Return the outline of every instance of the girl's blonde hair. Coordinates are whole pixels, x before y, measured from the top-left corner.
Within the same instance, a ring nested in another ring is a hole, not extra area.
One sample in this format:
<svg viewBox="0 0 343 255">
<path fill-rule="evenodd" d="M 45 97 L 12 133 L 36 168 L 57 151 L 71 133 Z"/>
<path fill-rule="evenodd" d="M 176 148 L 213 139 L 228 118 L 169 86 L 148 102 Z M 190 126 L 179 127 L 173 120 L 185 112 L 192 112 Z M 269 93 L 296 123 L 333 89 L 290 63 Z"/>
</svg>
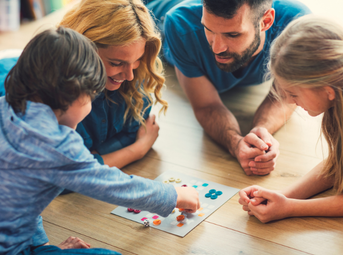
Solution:
<svg viewBox="0 0 343 255">
<path fill-rule="evenodd" d="M 328 19 L 312 15 L 307 15 L 291 22 L 275 41 L 271 48 L 269 67 L 272 76 L 275 75 L 287 81 L 292 86 L 297 86 L 310 89 L 320 88 L 324 86 L 329 86 L 333 88 L 335 92 L 334 106 L 327 110 L 324 114 L 322 122 L 322 132 L 328 143 L 329 151 L 329 155 L 323 169 L 322 174 L 328 178 L 334 178 L 334 187 L 338 193 L 343 193 L 343 143 L 342 139 L 343 135 L 343 96 L 342 92 L 343 84 L 343 27 Z M 276 94 L 281 95 L 282 91 L 277 90 Z"/>
<path fill-rule="evenodd" d="M 161 41 L 160 36 L 146 6 L 139 0 L 84 0 L 66 14 L 60 24 L 65 27 L 68 27 L 84 35 L 94 42 L 100 48 L 105 48 L 109 46 L 122 46 L 129 45 L 143 38 L 146 40 L 145 52 L 137 69 L 133 70 L 135 78 L 131 81 L 125 81 L 118 90 L 126 102 L 127 106 L 124 116 L 124 123 L 130 114 L 137 120 L 144 125 L 144 120 L 143 115 L 147 108 L 151 106 L 153 101 L 149 93 L 154 93 L 156 100 L 155 105 L 158 101 L 162 106 L 161 112 L 166 112 L 168 105 L 166 101 L 162 100 L 162 95 L 161 90 L 164 85 L 163 67 L 158 55 L 161 48 Z M 149 97 L 149 106 L 143 110 L 144 103 L 143 97 Z"/>
</svg>

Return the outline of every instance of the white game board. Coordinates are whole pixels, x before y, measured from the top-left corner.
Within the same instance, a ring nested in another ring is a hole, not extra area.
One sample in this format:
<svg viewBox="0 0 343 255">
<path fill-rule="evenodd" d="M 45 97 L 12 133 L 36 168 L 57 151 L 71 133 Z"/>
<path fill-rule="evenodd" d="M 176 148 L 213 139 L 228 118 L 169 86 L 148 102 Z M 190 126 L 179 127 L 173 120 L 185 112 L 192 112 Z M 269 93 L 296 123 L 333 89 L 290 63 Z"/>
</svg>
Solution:
<svg viewBox="0 0 343 255">
<path fill-rule="evenodd" d="M 169 216 L 165 218 L 153 213 L 150 213 L 146 211 L 142 211 L 139 213 L 129 212 L 127 208 L 119 206 L 110 213 L 143 224 L 144 220 L 149 220 L 150 227 L 152 227 L 179 236 L 183 237 L 220 207 L 238 192 L 239 190 L 234 188 L 212 182 L 189 176 L 176 172 L 169 171 L 162 174 L 155 179 L 157 181 L 169 183 L 169 185 L 180 186 L 185 185 L 196 188 L 199 193 L 200 204 L 201 208 L 195 213 L 189 213 L 181 212 L 176 208 Z M 184 219 L 178 222 L 177 217 L 182 214 L 186 217 Z M 208 195 L 210 190 L 212 195 L 216 193 L 218 195 L 211 197 L 205 197 L 206 193 Z M 161 224 L 157 225 L 153 223 L 159 223 L 159 219 Z"/>
</svg>

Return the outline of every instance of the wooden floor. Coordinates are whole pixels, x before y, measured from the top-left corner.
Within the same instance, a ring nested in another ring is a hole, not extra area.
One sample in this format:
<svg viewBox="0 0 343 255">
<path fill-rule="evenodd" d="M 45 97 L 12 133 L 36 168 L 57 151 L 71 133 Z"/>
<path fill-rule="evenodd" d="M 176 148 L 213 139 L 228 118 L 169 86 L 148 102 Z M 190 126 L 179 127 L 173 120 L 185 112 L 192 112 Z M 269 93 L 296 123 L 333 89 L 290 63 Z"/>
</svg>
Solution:
<svg viewBox="0 0 343 255">
<path fill-rule="evenodd" d="M 44 226 L 52 244 L 58 244 L 70 235 L 77 236 L 92 244 L 92 246 L 112 249 L 125 254 L 269 254 L 343 254 L 343 218 L 328 218 L 314 217 L 292 218 L 263 225 L 254 217 L 249 217 L 241 208 L 236 195 L 187 235 L 182 238 L 151 228 L 145 228 L 139 224 L 109 213 L 117 206 L 89 198 L 79 194 L 70 194 L 58 197 L 43 211 Z M 145 158 L 124 168 L 124 172 L 154 179 L 163 172 L 171 170 L 240 189 L 253 184 L 257 184 L 270 189 L 282 189 L 297 180 L 323 159 L 326 153 L 325 144 L 319 140 L 320 118 L 311 118 L 305 112 L 298 109 L 287 123 L 275 136 L 280 143 L 281 153 L 278 159 L 276 170 L 269 175 L 260 177 L 249 177 L 244 174 L 236 160 L 209 138 L 195 119 L 190 104 L 179 86 L 172 68 L 167 66 L 167 88 L 164 92 L 164 97 L 169 103 L 168 115 L 159 117 L 160 136 Z M 254 112 L 269 90 L 269 84 L 263 85 L 232 90 L 222 95 L 222 99 L 238 118 L 244 132 L 249 131 Z M 20 31 L 0 34 L 0 50 L 11 48 L 23 48 L 38 27 L 45 23 L 54 24 L 62 17 L 66 10 L 61 10 L 39 21 L 22 26 Z M 326 196 L 333 193 L 329 191 L 320 196 Z M 159 112 L 156 107 L 153 112 Z"/>
</svg>

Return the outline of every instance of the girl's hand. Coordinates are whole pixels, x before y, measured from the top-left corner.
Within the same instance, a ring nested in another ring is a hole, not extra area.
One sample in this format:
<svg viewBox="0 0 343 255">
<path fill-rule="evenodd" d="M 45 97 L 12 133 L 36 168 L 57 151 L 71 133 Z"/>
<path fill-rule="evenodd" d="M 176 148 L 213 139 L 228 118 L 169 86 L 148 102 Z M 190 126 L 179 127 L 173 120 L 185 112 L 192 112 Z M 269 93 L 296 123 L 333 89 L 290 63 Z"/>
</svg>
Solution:
<svg viewBox="0 0 343 255">
<path fill-rule="evenodd" d="M 266 223 L 272 221 L 282 219 L 290 216 L 290 211 L 292 207 L 292 200 L 287 198 L 287 197 L 280 193 L 262 188 L 259 188 L 251 193 L 253 197 L 250 202 L 247 206 L 249 210 L 247 214 L 257 217 L 262 223 Z M 267 202 L 261 203 L 256 202 L 261 201 L 261 198 Z"/>
<path fill-rule="evenodd" d="M 141 153 L 141 157 L 143 157 L 150 149 L 156 140 L 158 136 L 159 128 L 158 124 L 155 121 L 155 115 L 150 115 L 146 120 L 146 124 L 144 128 L 144 126 L 140 126 L 139 130 L 138 130 L 136 138 L 136 142 L 140 143 Z"/>
<path fill-rule="evenodd" d="M 184 209 L 186 212 L 193 213 L 197 211 L 200 207 L 199 195 L 195 188 L 191 187 L 175 187 L 177 194 L 177 203 L 175 207 Z"/>
<path fill-rule="evenodd" d="M 249 203 L 251 203 L 256 206 L 260 204 L 264 201 L 265 201 L 265 198 L 261 197 L 255 197 L 253 193 L 261 188 L 260 186 L 254 185 L 241 190 L 240 189 L 239 196 L 240 196 L 239 203 L 244 206 L 242 207 L 244 211 L 250 212 L 249 206 L 248 208 Z"/>
</svg>

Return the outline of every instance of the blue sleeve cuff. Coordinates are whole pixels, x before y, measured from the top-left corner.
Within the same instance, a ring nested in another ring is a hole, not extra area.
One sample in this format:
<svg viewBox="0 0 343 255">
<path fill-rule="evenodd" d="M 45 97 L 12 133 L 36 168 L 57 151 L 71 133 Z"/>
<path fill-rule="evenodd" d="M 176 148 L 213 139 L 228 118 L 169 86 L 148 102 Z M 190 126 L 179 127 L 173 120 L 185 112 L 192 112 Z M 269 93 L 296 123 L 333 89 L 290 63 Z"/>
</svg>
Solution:
<svg viewBox="0 0 343 255">
<path fill-rule="evenodd" d="M 32 238 L 32 246 L 40 246 L 48 242 L 49 242 L 49 240 L 45 232 L 43 225 L 42 217 L 40 216 L 38 216 L 37 219 L 37 228 L 35 233 L 33 237 Z"/>
<path fill-rule="evenodd" d="M 94 158 L 102 165 L 104 165 L 104 161 L 102 157 L 100 156 L 102 155 L 97 154 L 93 154 Z"/>
</svg>

